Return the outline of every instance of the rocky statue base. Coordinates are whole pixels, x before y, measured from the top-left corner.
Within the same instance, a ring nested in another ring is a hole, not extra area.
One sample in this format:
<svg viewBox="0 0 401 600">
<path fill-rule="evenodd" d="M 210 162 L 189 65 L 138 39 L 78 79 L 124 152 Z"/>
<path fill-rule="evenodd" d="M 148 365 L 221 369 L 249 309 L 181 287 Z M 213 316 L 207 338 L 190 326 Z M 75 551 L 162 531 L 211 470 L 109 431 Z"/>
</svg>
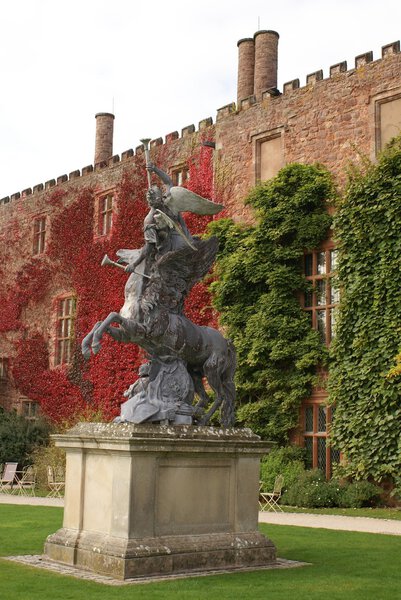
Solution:
<svg viewBox="0 0 401 600">
<path fill-rule="evenodd" d="M 121 579 L 223 569 L 263 566 L 276 562 L 275 545 L 258 531 L 259 458 L 270 450 L 268 445 L 247 429 L 224 429 L 203 427 L 81 423 L 65 434 L 54 436 L 57 445 L 67 451 L 66 490 L 63 528 L 48 537 L 44 552 L 51 560 Z"/>
</svg>

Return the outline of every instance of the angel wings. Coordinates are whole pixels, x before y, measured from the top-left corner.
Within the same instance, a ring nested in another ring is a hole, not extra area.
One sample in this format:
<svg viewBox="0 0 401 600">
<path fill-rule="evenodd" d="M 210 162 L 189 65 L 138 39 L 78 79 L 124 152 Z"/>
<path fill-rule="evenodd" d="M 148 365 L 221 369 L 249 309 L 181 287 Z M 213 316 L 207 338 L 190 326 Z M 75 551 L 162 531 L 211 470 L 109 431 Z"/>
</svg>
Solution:
<svg viewBox="0 0 401 600">
<path fill-rule="evenodd" d="M 177 186 L 170 187 L 169 193 L 164 201 L 168 208 L 177 216 L 180 212 L 191 212 L 200 215 L 212 215 L 216 214 L 222 210 L 224 206 L 220 204 L 212 202 L 204 198 L 185 188 Z"/>
</svg>

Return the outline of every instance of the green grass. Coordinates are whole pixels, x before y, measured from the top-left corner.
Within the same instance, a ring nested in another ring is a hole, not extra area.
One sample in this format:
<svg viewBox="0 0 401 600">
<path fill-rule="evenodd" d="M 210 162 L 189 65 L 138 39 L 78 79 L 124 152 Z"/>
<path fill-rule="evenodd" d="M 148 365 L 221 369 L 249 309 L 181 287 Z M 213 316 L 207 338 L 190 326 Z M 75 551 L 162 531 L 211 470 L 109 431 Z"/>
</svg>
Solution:
<svg viewBox="0 0 401 600">
<path fill-rule="evenodd" d="M 399 557 L 401 553 L 401 537 L 282 526 L 262 525 L 261 530 L 274 540 L 278 548 L 278 555 L 289 559 L 310 562 L 312 566 L 287 570 L 266 571 L 195 578 L 134 586 L 112 587 L 63 576 L 0 560 L 0 597 L 4 600 L 80 600 L 87 597 L 91 600 L 134 600 L 138 599 L 189 600 L 230 600 L 240 598 L 244 600 L 320 600 L 324 598 L 331 600 L 401 600 Z M 62 509 L 56 508 L 8 505 L 0 505 L 0 552 L 1 556 L 41 553 L 46 536 L 59 528 L 62 520 Z"/>
<path fill-rule="evenodd" d="M 303 508 L 287 506 L 282 506 L 284 512 L 299 513 L 319 514 L 336 515 L 356 517 L 363 517 L 396 520 L 401 520 L 401 508 L 360 508 L 356 509 L 350 508 Z"/>
</svg>

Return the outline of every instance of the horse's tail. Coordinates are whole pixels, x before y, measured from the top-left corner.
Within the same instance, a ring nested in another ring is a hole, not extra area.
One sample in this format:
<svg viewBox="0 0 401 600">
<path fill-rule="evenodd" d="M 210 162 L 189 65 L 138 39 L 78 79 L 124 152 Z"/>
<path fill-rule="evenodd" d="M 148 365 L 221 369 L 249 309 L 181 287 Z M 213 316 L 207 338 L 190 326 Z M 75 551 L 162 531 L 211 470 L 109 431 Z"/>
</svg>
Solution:
<svg viewBox="0 0 401 600">
<path fill-rule="evenodd" d="M 227 348 L 226 367 L 224 370 L 222 377 L 222 386 L 224 390 L 224 400 L 221 409 L 221 424 L 225 427 L 230 427 L 234 426 L 235 418 L 235 402 L 236 392 L 234 378 L 237 363 L 236 352 L 233 342 L 229 339 L 227 341 Z"/>
</svg>

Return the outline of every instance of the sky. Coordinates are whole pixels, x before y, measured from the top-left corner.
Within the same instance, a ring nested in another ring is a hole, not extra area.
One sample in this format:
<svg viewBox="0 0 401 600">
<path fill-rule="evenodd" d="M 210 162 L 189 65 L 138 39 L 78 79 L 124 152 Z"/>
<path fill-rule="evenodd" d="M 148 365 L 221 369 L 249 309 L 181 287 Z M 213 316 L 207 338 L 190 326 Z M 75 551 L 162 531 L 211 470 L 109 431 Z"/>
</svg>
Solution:
<svg viewBox="0 0 401 600">
<path fill-rule="evenodd" d="M 252 36 L 258 29 L 271 29 L 280 33 L 279 48 L 278 87 L 297 77 L 304 86 L 307 74 L 322 69 L 324 77 L 328 76 L 330 66 L 344 60 L 353 68 L 355 56 L 373 50 L 374 61 L 380 58 L 382 46 L 401 38 L 401 0 L 395 0 L 254 0 L 152 0 L 22 0 L 11 2 L 2 1 L 0 13 L 0 198 L 4 197 L 93 163 L 95 135 L 95 113 L 114 112 L 114 155 L 138 146 L 141 138 L 157 138 L 211 116 L 215 120 L 217 109 L 236 100 L 237 60 L 237 40 Z"/>
</svg>

